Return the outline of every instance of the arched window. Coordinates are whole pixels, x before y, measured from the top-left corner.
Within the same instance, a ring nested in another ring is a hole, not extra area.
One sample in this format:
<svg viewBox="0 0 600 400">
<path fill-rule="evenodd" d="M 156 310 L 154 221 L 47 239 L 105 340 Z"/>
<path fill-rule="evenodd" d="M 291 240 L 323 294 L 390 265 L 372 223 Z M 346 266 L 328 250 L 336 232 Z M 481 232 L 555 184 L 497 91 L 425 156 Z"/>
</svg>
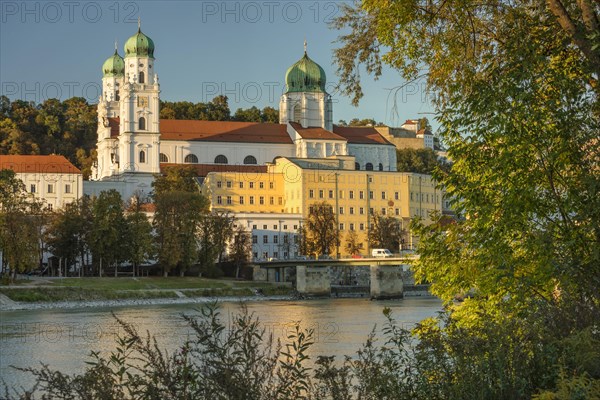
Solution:
<svg viewBox="0 0 600 400">
<path fill-rule="evenodd" d="M 294 114 L 292 120 L 297 123 L 300 123 L 301 117 L 301 107 L 300 103 L 298 103 L 294 106 L 293 113 Z"/>
<path fill-rule="evenodd" d="M 138 83 L 143 84 L 145 80 L 144 72 L 142 70 L 139 74 L 139 76 Z"/>
<path fill-rule="evenodd" d="M 365 167 L 366 170 L 371 171 L 373 170 L 373 164 L 371 163 L 367 163 Z"/>
<path fill-rule="evenodd" d="M 138 122 L 139 122 L 138 126 L 139 130 L 146 130 L 146 122 L 144 117 L 140 117 Z"/>
<path fill-rule="evenodd" d="M 257 164 L 257 161 L 255 157 L 251 155 L 245 157 L 243 163 L 246 164 Z"/>
<path fill-rule="evenodd" d="M 379 171 L 383 171 L 384 170 L 383 168 L 383 164 L 381 163 L 379 163 L 378 168 Z"/>
<path fill-rule="evenodd" d="M 184 162 L 187 163 L 198 163 L 198 159 L 196 155 L 192 154 L 189 154 L 185 157 Z"/>
<path fill-rule="evenodd" d="M 360 164 L 357 162 L 355 162 L 355 170 L 360 170 Z"/>
<path fill-rule="evenodd" d="M 169 162 L 168 157 L 168 156 L 163 153 L 160 153 L 159 156 L 159 162 L 162 163 L 167 163 Z"/>
<path fill-rule="evenodd" d="M 145 150 L 144 152 L 143 150 L 139 152 L 139 163 L 145 163 L 146 161 L 146 157 Z"/>
<path fill-rule="evenodd" d="M 226 156 L 222 155 L 219 155 L 215 157 L 214 162 L 216 164 L 228 164 L 228 160 Z"/>
</svg>

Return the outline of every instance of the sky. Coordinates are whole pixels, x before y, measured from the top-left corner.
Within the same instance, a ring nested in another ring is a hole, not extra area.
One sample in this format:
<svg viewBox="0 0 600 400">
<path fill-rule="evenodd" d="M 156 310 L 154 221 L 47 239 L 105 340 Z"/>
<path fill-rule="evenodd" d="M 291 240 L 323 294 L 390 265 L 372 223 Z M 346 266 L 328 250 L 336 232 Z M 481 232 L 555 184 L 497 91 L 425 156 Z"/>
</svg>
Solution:
<svg viewBox="0 0 600 400">
<path fill-rule="evenodd" d="M 351 106 L 350 98 L 338 94 L 335 88 L 338 80 L 333 62 L 333 50 L 341 44 L 334 43 L 340 32 L 330 29 L 327 22 L 340 13 L 339 3 L 328 1 L 111 1 L 14 1 L 0 0 L 0 92 L 10 98 L 39 102 L 56 97 L 62 100 L 75 96 L 83 97 L 95 104 L 100 94 L 103 62 L 114 53 L 115 40 L 121 57 L 125 41 L 136 32 L 140 17 L 142 31 L 155 42 L 155 70 L 159 76 L 162 100 L 173 101 L 207 102 L 219 94 L 228 95 L 230 109 L 271 106 L 277 108 L 284 89 L 285 71 L 303 56 L 305 39 L 308 45 L 308 55 L 323 67 L 327 76 L 327 88 L 334 102 L 334 121 L 371 118 L 392 126 L 400 126 L 406 119 L 427 117 L 432 120 L 432 108 L 424 88 L 424 82 L 411 83 L 398 92 L 395 106 L 389 90 L 405 83 L 396 71 L 386 68 L 379 81 L 362 72 L 364 96 L 358 107 Z"/>
</svg>

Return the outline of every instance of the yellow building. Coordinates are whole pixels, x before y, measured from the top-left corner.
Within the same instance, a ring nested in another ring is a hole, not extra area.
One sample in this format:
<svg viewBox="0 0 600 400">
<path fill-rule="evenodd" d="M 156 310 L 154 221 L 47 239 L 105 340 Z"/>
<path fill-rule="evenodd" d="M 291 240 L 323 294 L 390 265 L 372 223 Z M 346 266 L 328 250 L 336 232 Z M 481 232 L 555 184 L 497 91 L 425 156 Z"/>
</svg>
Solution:
<svg viewBox="0 0 600 400">
<path fill-rule="evenodd" d="M 433 212 L 442 212 L 442 196 L 430 175 L 394 172 L 356 170 L 354 156 L 335 156 L 328 158 L 316 159 L 279 157 L 262 173 L 226 172 L 212 172 L 207 175 L 203 185 L 204 192 L 210 199 L 213 208 L 234 213 L 274 213 L 304 219 L 309 215 L 310 209 L 315 203 L 325 201 L 333 207 L 340 232 L 340 252 L 344 257 L 344 243 L 348 231 L 356 231 L 359 243 L 364 243 L 362 254 L 369 255 L 368 234 L 374 214 L 393 216 L 401 221 L 401 227 L 407 230 L 411 219 L 419 216 L 427 222 Z M 405 238 L 405 247 L 410 248 L 416 244 L 416 238 L 408 233 Z M 389 249 L 395 253 L 400 249 Z"/>
</svg>

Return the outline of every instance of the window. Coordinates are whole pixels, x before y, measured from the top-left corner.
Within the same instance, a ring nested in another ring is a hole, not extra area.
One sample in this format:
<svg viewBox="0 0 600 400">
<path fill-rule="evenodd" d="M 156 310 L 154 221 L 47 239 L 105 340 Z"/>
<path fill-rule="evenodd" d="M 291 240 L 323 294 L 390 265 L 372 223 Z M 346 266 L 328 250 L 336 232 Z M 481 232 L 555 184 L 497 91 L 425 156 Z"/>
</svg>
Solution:
<svg viewBox="0 0 600 400">
<path fill-rule="evenodd" d="M 239 182 L 239 188 L 242 189 L 244 188 L 244 182 Z"/>
<path fill-rule="evenodd" d="M 413 201 L 414 201 L 413 194 L 413 192 L 411 192 L 410 195 L 410 200 Z"/>
<path fill-rule="evenodd" d="M 354 207 L 350 207 L 349 210 L 349 212 L 352 216 L 354 213 Z"/>
<path fill-rule="evenodd" d="M 282 197 L 278 197 L 278 205 L 283 205 L 283 199 Z"/>
<path fill-rule="evenodd" d="M 259 199 L 259 203 L 260 205 L 264 205 L 264 196 L 260 196 Z"/>
<path fill-rule="evenodd" d="M 293 225 L 293 229 L 296 230 L 298 229 L 298 225 Z"/>
<path fill-rule="evenodd" d="M 257 160 L 254 156 L 250 155 L 245 157 L 243 163 L 247 165 L 253 165 L 257 164 Z"/>
<path fill-rule="evenodd" d="M 364 215 L 364 209 L 365 208 L 361 207 L 359 209 L 359 214 Z"/>
<path fill-rule="evenodd" d="M 278 237 L 279 236 L 275 235 L 273 237 L 273 243 L 278 244 Z"/>
<path fill-rule="evenodd" d="M 71 192 L 71 186 L 70 184 L 66 184 L 65 187 L 65 193 L 70 194 Z"/>
<path fill-rule="evenodd" d="M 249 199 L 250 206 L 251 205 L 255 204 L 254 203 L 254 196 L 250 196 Z"/>
<path fill-rule="evenodd" d="M 344 214 L 344 207 L 339 207 L 339 214 L 342 215 Z"/>
<path fill-rule="evenodd" d="M 309 198 L 314 198 L 314 191 L 315 190 L 311 189 L 309 191 Z"/>
<path fill-rule="evenodd" d="M 381 208 L 381 213 L 382 215 L 386 215 L 386 208 Z"/>
<path fill-rule="evenodd" d="M 226 181 L 226 187 L 228 188 L 232 188 L 232 181 Z"/>
<path fill-rule="evenodd" d="M 360 223 L 359 225 L 359 229 L 360 231 L 364 231 L 364 223 Z"/>
<path fill-rule="evenodd" d="M 369 214 L 372 215 L 374 214 L 374 212 L 373 208 L 369 208 Z"/>
<path fill-rule="evenodd" d="M 395 200 L 399 200 L 399 192 L 395 192 L 395 198 L 394 196 Z"/>
<path fill-rule="evenodd" d="M 267 229 L 267 225 L 265 223 L 263 226 L 264 231 L 265 230 Z"/>
<path fill-rule="evenodd" d="M 222 196 L 217 196 L 217 204 L 221 205 L 222 203 Z"/>
<path fill-rule="evenodd" d="M 361 200 L 364 199 L 364 193 L 363 191 L 359 191 L 359 197 Z"/>
<path fill-rule="evenodd" d="M 289 229 L 288 228 L 288 225 L 285 225 L 284 223 L 283 228 L 285 230 Z"/>
<path fill-rule="evenodd" d="M 139 152 L 139 163 L 145 163 L 146 161 L 146 157 L 145 150 L 144 152 L 143 150 Z"/>
<path fill-rule="evenodd" d="M 254 259 L 258 259 L 258 252 L 253 252 L 253 255 Z"/>
<path fill-rule="evenodd" d="M 194 163 L 194 164 L 198 163 L 198 159 L 196 155 L 192 154 L 189 154 L 185 157 L 184 162 L 187 163 Z"/>
<path fill-rule="evenodd" d="M 254 182 L 250 182 L 249 184 L 249 188 L 252 189 L 254 188 Z"/>
<path fill-rule="evenodd" d="M 162 163 L 168 163 L 169 161 L 168 156 L 163 153 L 160 153 L 159 156 L 159 162 Z"/>
<path fill-rule="evenodd" d="M 349 197 L 350 199 L 354 199 L 354 191 L 352 190 L 350 191 L 349 192 Z"/>
<path fill-rule="evenodd" d="M 48 211 L 52 211 L 53 210 L 53 206 L 50 202 L 48 205 L 47 203 L 47 209 Z"/>
<path fill-rule="evenodd" d="M 373 171 L 373 164 L 371 163 L 367 163 L 365 167 L 366 170 L 369 171 Z"/>
<path fill-rule="evenodd" d="M 244 196 L 240 196 L 239 199 L 239 203 L 240 205 L 244 205 Z"/>
<path fill-rule="evenodd" d="M 274 198 L 275 197 L 271 196 L 269 198 L 269 203 L 270 205 L 274 205 Z"/>
<path fill-rule="evenodd" d="M 324 190 L 319 190 L 319 198 L 324 198 Z"/>
<path fill-rule="evenodd" d="M 52 184 L 48 184 L 47 189 L 47 193 L 51 193 L 50 194 L 54 192 L 54 188 Z"/>
<path fill-rule="evenodd" d="M 143 84 L 145 83 L 145 75 L 143 71 L 141 71 L 140 70 L 139 75 L 138 83 Z"/>
<path fill-rule="evenodd" d="M 339 230 L 344 230 L 344 223 L 340 223 L 339 226 Z"/>
<path fill-rule="evenodd" d="M 279 254 L 276 250 L 273 254 L 273 258 L 278 258 Z"/>
<path fill-rule="evenodd" d="M 36 193 L 36 186 L 35 184 L 31 184 L 30 187 L 30 192 L 32 193 Z"/>
<path fill-rule="evenodd" d="M 268 235 L 263 235 L 263 244 L 267 244 L 268 242 Z"/>
<path fill-rule="evenodd" d="M 146 130 L 146 121 L 144 117 L 140 117 L 138 121 L 138 129 L 141 130 Z"/>
<path fill-rule="evenodd" d="M 252 242 L 253 244 L 257 244 L 258 242 L 257 235 L 252 235 Z"/>
<path fill-rule="evenodd" d="M 331 200 L 333 198 L 334 192 L 333 190 L 329 190 L 328 192 L 328 196 Z"/>
<path fill-rule="evenodd" d="M 386 192 L 381 192 L 381 199 L 384 200 L 386 199 Z"/>
<path fill-rule="evenodd" d="M 396 208 L 395 211 L 395 215 L 398 216 L 400 215 L 400 211 L 399 208 Z"/>
<path fill-rule="evenodd" d="M 228 205 L 232 205 L 232 198 L 231 196 L 227 196 L 226 203 Z"/>
<path fill-rule="evenodd" d="M 217 181 L 216 184 L 217 188 L 222 188 L 222 181 Z"/>
<path fill-rule="evenodd" d="M 369 191 L 369 199 L 374 199 L 374 193 L 373 191 Z"/>
<path fill-rule="evenodd" d="M 360 164 L 357 162 L 355 162 L 355 170 L 360 170 Z"/>
<path fill-rule="evenodd" d="M 263 259 L 265 259 L 265 260 L 269 258 L 269 253 L 267 252 L 263 252 L 262 255 Z"/>
<path fill-rule="evenodd" d="M 262 182 L 259 182 L 259 187 L 260 189 L 264 189 L 264 182 L 260 181 Z"/>
<path fill-rule="evenodd" d="M 349 225 L 349 229 L 352 231 L 354 231 L 355 226 L 354 223 L 350 223 Z"/>
<path fill-rule="evenodd" d="M 257 229 L 257 225 L 253 225 L 253 228 L 251 229 L 256 230 Z"/>
<path fill-rule="evenodd" d="M 274 189 L 274 182 L 269 182 L 269 187 L 270 189 Z"/>
<path fill-rule="evenodd" d="M 381 163 L 379 163 L 378 168 L 379 171 L 383 171 L 384 170 L 383 168 L 383 164 Z"/>
<path fill-rule="evenodd" d="M 277 230 L 278 229 L 278 225 L 274 224 L 273 227 L 274 230 Z"/>
<path fill-rule="evenodd" d="M 228 160 L 226 156 L 222 155 L 219 155 L 215 157 L 214 162 L 216 164 L 228 164 Z"/>
</svg>

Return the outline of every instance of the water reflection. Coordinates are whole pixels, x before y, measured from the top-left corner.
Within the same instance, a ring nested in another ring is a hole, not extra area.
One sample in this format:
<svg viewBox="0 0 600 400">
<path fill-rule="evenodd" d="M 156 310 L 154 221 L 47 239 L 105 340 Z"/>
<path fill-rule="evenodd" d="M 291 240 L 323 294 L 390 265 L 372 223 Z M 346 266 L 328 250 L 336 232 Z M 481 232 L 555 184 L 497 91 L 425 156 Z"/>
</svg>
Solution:
<svg viewBox="0 0 600 400">
<path fill-rule="evenodd" d="M 112 312 L 123 320 L 129 322 L 141 332 L 150 331 L 157 339 L 160 345 L 171 352 L 176 349 L 193 333 L 181 316 L 182 313 L 197 315 L 197 305 L 161 305 L 132 307 L 59 310 L 36 310 L 0 313 L 0 375 L 7 384 L 28 387 L 31 382 L 31 377 L 13 369 L 9 365 L 25 367 L 38 365 L 42 362 L 62 371 L 70 373 L 82 372 L 91 350 L 109 352 L 115 348 L 115 338 L 121 328 L 112 316 Z M 332 299 L 305 301 L 271 301 L 247 303 L 249 311 L 255 313 L 269 332 L 284 340 L 298 320 L 303 328 L 313 328 L 315 332 L 315 344 L 311 353 L 338 356 L 353 355 L 364 342 L 374 325 L 382 326 L 385 320 L 381 310 L 385 307 L 391 308 L 396 319 L 403 326 L 409 328 L 422 319 L 434 315 L 441 310 L 441 302 L 434 298 L 408 298 L 403 300 L 379 302 L 362 299 Z M 235 303 L 221 303 L 222 317 L 227 321 L 240 305 Z"/>
</svg>

